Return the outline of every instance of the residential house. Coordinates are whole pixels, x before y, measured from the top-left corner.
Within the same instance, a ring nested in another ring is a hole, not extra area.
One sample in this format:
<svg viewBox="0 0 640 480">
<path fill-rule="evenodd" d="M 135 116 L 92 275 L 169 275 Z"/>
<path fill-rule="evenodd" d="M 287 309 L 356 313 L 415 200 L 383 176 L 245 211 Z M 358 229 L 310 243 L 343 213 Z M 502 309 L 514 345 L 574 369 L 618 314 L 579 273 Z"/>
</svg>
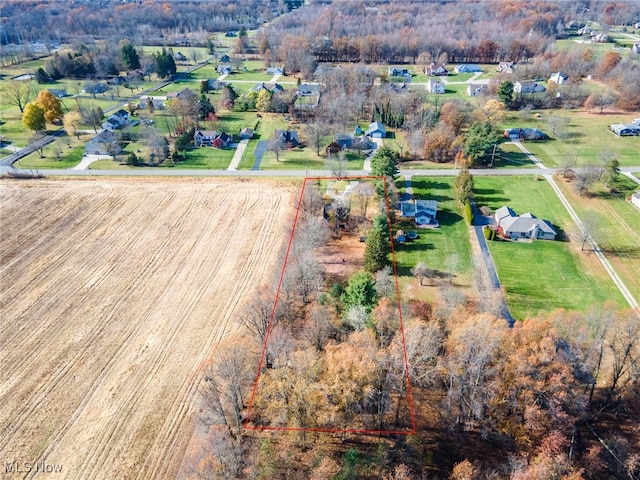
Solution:
<svg viewBox="0 0 640 480">
<path fill-rule="evenodd" d="M 100 155 L 112 155 L 115 148 L 115 154 L 121 153 L 121 148 L 117 143 L 115 134 L 109 130 L 103 130 L 92 138 L 90 141 L 85 144 L 85 151 L 87 154 Z"/>
<path fill-rule="evenodd" d="M 223 54 L 219 57 L 218 61 L 221 63 L 230 63 L 231 59 L 230 59 L 229 55 L 225 54 Z"/>
<path fill-rule="evenodd" d="M 350 134 L 342 133 L 337 133 L 334 137 L 335 143 L 340 146 L 341 149 L 351 148 L 354 142 L 354 135 Z"/>
<path fill-rule="evenodd" d="M 632 52 L 635 54 L 640 54 L 640 43 L 634 43 L 632 47 Z"/>
<path fill-rule="evenodd" d="M 266 73 L 270 75 L 284 75 L 284 69 L 280 67 L 270 67 L 266 69 Z"/>
<path fill-rule="evenodd" d="M 187 59 L 187 57 L 183 54 L 180 52 L 176 52 L 173 56 L 175 61 L 178 62 L 185 62 Z"/>
<path fill-rule="evenodd" d="M 631 203 L 640 209 L 640 191 L 636 191 L 631 197 Z"/>
<path fill-rule="evenodd" d="M 522 239 L 529 239 L 533 240 L 538 239 L 555 240 L 557 233 L 553 228 L 548 221 L 539 219 L 531 213 L 526 213 L 518 216 L 509 206 L 503 206 L 496 211 L 495 216 L 499 234 L 503 237 L 516 241 Z"/>
<path fill-rule="evenodd" d="M 237 33 L 234 31 L 229 31 L 225 32 L 225 37 L 236 37 Z"/>
<path fill-rule="evenodd" d="M 463 65 L 458 65 L 454 67 L 454 71 L 456 74 L 471 73 L 475 73 L 482 72 L 482 70 L 478 65 L 474 64 L 461 64 Z"/>
<path fill-rule="evenodd" d="M 219 90 L 224 88 L 227 84 L 227 82 L 222 81 L 215 79 L 208 79 L 207 82 L 207 86 L 208 90 Z"/>
<path fill-rule="evenodd" d="M 438 221 L 436 220 L 437 208 L 437 201 L 433 200 L 407 200 L 400 203 L 401 216 L 404 218 L 413 218 L 417 227 L 438 226 Z"/>
<path fill-rule="evenodd" d="M 386 130 L 384 126 L 381 122 L 376 122 L 369 123 L 369 129 L 364 133 L 372 138 L 386 138 Z"/>
<path fill-rule="evenodd" d="M 609 126 L 609 130 L 613 133 L 618 136 L 631 136 L 640 135 L 640 125 L 633 123 L 630 124 L 613 124 Z"/>
<path fill-rule="evenodd" d="M 280 84 L 276 83 L 268 83 L 260 82 L 252 89 L 255 91 L 267 90 L 272 93 L 276 93 L 284 91 L 284 89 Z"/>
<path fill-rule="evenodd" d="M 320 93 L 320 85 L 318 84 L 311 84 L 303 83 L 298 86 L 297 90 L 297 94 L 301 96 L 306 96 L 315 95 Z"/>
<path fill-rule="evenodd" d="M 275 130 L 273 139 L 279 143 L 287 148 L 294 148 L 300 146 L 300 141 L 297 132 L 293 130 Z"/>
<path fill-rule="evenodd" d="M 218 148 L 223 148 L 228 146 L 232 139 L 229 135 L 224 132 L 213 131 L 203 130 L 196 130 L 194 134 L 194 147 L 208 146 L 212 146 Z"/>
<path fill-rule="evenodd" d="M 85 93 L 94 95 L 96 94 L 103 93 L 107 91 L 109 87 L 106 83 L 88 83 L 84 85 L 82 92 Z"/>
<path fill-rule="evenodd" d="M 510 74 L 513 73 L 513 68 L 514 62 L 500 62 L 496 70 L 500 73 Z"/>
<path fill-rule="evenodd" d="M 524 81 L 519 81 L 514 83 L 514 92 L 521 94 L 526 94 L 541 93 L 546 91 L 546 87 L 533 80 L 528 80 Z"/>
<path fill-rule="evenodd" d="M 240 130 L 239 137 L 241 140 L 244 139 L 249 139 L 253 138 L 254 133 L 253 129 L 247 127 Z"/>
<path fill-rule="evenodd" d="M 232 73 L 232 66 L 229 64 L 219 64 L 216 68 L 217 73 L 221 75 L 227 75 Z"/>
<path fill-rule="evenodd" d="M 130 123 L 129 113 L 123 109 L 121 109 L 116 112 L 108 117 L 106 121 L 102 124 L 102 128 L 106 130 L 111 130 L 124 128 L 126 126 Z"/>
<path fill-rule="evenodd" d="M 591 36 L 591 40 L 592 42 L 601 43 L 606 43 L 610 40 L 608 34 L 604 33 L 599 33 L 594 35 L 593 33 Z"/>
<path fill-rule="evenodd" d="M 388 75 L 394 77 L 411 77 L 412 75 L 407 68 L 403 68 L 389 67 L 388 70 Z"/>
<path fill-rule="evenodd" d="M 468 95 L 473 97 L 481 95 L 487 90 L 487 85 L 485 84 L 474 84 L 472 83 L 467 85 L 467 90 L 466 90 Z"/>
<path fill-rule="evenodd" d="M 407 92 L 408 90 L 407 84 L 403 82 L 389 82 L 385 83 L 384 87 L 388 92 L 400 94 L 401 93 Z"/>
<path fill-rule="evenodd" d="M 548 81 L 553 82 L 559 85 L 564 84 L 568 81 L 568 76 L 562 72 L 560 71 L 559 72 L 553 73 L 552 73 Z"/>
<path fill-rule="evenodd" d="M 426 87 L 428 92 L 438 94 L 444 94 L 445 92 L 445 85 L 441 80 L 437 79 L 429 79 L 427 83 L 427 87 Z"/>
<path fill-rule="evenodd" d="M 166 96 L 168 100 L 176 99 L 177 98 L 181 98 L 185 95 L 188 95 L 188 91 L 189 92 L 193 93 L 190 89 L 186 88 L 182 90 L 177 92 L 168 92 Z"/>
<path fill-rule="evenodd" d="M 546 138 L 546 134 L 538 129 L 532 128 L 510 128 L 504 130 L 504 134 L 505 138 L 511 139 L 532 140 L 543 140 Z"/>
<path fill-rule="evenodd" d="M 48 91 L 58 98 L 63 98 L 69 96 L 69 95 L 66 90 L 67 89 L 48 89 Z"/>
<path fill-rule="evenodd" d="M 140 109 L 148 109 L 148 102 L 152 103 L 155 110 L 161 110 L 165 108 L 164 101 L 164 97 L 157 97 L 144 95 L 140 97 L 139 106 Z"/>
<path fill-rule="evenodd" d="M 449 75 L 449 71 L 447 69 L 444 64 L 437 64 L 433 61 L 430 65 L 425 68 L 425 73 L 430 76 L 447 76 Z"/>
</svg>

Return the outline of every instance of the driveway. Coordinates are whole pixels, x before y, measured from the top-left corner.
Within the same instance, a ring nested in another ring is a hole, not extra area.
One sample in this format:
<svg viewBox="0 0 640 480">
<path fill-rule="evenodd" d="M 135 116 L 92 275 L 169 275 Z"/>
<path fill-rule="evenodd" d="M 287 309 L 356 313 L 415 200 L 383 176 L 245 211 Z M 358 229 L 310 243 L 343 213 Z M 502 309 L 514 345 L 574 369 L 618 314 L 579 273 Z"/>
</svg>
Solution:
<svg viewBox="0 0 640 480">
<path fill-rule="evenodd" d="M 235 152 L 233 157 L 227 170 L 237 170 L 242 157 L 248 143 L 248 139 L 243 139 L 238 144 Z"/>
<path fill-rule="evenodd" d="M 268 141 L 259 141 L 255 149 L 254 154 L 255 160 L 253 165 L 252 170 L 259 170 L 262 159 L 268 147 Z"/>
<path fill-rule="evenodd" d="M 103 155 L 85 154 L 79 164 L 72 168 L 72 170 L 83 170 L 88 169 L 89 165 L 94 162 L 98 160 L 106 159 L 110 159 L 112 157 L 109 155 Z"/>
</svg>

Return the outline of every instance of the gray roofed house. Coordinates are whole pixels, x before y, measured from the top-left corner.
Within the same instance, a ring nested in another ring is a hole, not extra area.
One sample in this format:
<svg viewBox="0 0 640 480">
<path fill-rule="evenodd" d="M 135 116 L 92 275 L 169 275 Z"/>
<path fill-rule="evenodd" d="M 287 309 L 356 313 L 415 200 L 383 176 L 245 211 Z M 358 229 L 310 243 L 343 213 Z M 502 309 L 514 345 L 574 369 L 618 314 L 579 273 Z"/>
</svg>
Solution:
<svg viewBox="0 0 640 480">
<path fill-rule="evenodd" d="M 553 82 L 559 85 L 564 84 L 567 82 L 569 77 L 564 73 L 560 71 L 558 72 L 552 73 L 549 79 L 549 82 Z"/>
<path fill-rule="evenodd" d="M 498 232 L 504 237 L 516 241 L 520 239 L 538 239 L 555 240 L 557 233 L 553 228 L 548 221 L 540 219 L 530 212 L 517 216 L 513 210 L 507 206 L 503 206 L 496 211 L 495 218 L 498 225 Z"/>
<path fill-rule="evenodd" d="M 300 141 L 297 132 L 293 130 L 275 130 L 273 139 L 288 148 L 292 148 L 296 147 L 300 145 Z"/>
<path fill-rule="evenodd" d="M 354 142 L 354 135 L 345 133 L 337 133 L 334 137 L 335 142 L 343 149 L 347 148 L 351 148 Z"/>
<path fill-rule="evenodd" d="M 69 95 L 66 90 L 67 89 L 48 89 L 48 91 L 58 98 L 63 98 L 69 96 Z"/>
<path fill-rule="evenodd" d="M 447 76 L 449 73 L 447 69 L 444 64 L 437 64 L 433 61 L 430 65 L 425 68 L 425 72 L 427 75 L 434 76 Z"/>
<path fill-rule="evenodd" d="M 231 74 L 232 72 L 232 66 L 229 64 L 221 64 L 216 67 L 217 74 L 218 73 L 224 75 Z"/>
<path fill-rule="evenodd" d="M 500 62 L 496 70 L 500 73 L 513 73 L 513 68 L 514 62 Z"/>
<path fill-rule="evenodd" d="M 536 140 L 543 140 L 546 138 L 546 134 L 538 129 L 532 128 L 510 128 L 504 130 L 504 137 L 511 139 Z"/>
<path fill-rule="evenodd" d="M 244 128 L 240 131 L 239 136 L 240 139 L 250 139 L 253 137 L 254 133 L 253 129 L 246 127 L 248 128 Z"/>
<path fill-rule="evenodd" d="M 427 90 L 431 93 L 440 94 L 444 94 L 445 92 L 445 85 L 441 80 L 437 79 L 429 79 L 427 83 Z"/>
<path fill-rule="evenodd" d="M 546 91 L 546 87 L 532 80 L 528 80 L 526 81 L 520 81 L 514 83 L 514 92 L 523 94 L 540 93 Z"/>
<path fill-rule="evenodd" d="M 389 76 L 402 77 L 410 77 L 412 76 L 408 69 L 404 68 L 390 67 L 388 69 L 388 74 Z"/>
<path fill-rule="evenodd" d="M 640 126 L 634 123 L 628 124 L 613 124 L 609 126 L 609 130 L 613 133 L 618 136 L 629 136 L 640 135 Z"/>
<path fill-rule="evenodd" d="M 417 227 L 438 226 L 438 223 L 436 219 L 437 209 L 437 201 L 433 200 L 409 200 L 400 202 L 401 216 L 405 218 L 414 218 Z"/>
<path fill-rule="evenodd" d="M 284 91 L 284 89 L 280 84 L 276 83 L 271 83 L 259 82 L 253 89 L 254 91 L 267 90 L 272 93 L 275 93 Z"/>
<path fill-rule="evenodd" d="M 284 75 L 284 69 L 280 67 L 270 67 L 266 69 L 266 73 L 270 75 Z"/>
<path fill-rule="evenodd" d="M 381 122 L 371 122 L 365 134 L 373 138 L 386 138 L 386 130 L 384 126 Z"/>
<path fill-rule="evenodd" d="M 482 72 L 482 70 L 478 65 L 474 64 L 461 64 L 463 65 L 458 65 L 454 68 L 454 72 L 458 74 L 467 73 L 473 73 Z"/>
<path fill-rule="evenodd" d="M 112 155 L 112 145 L 113 147 L 115 144 L 116 154 L 120 153 L 121 149 L 118 144 L 117 146 L 115 134 L 109 130 L 103 130 L 93 137 L 90 141 L 85 144 L 85 151 L 87 154 L 102 155 Z"/>
<path fill-rule="evenodd" d="M 318 84 L 311 84 L 303 83 L 305 84 L 300 84 L 297 89 L 297 93 L 302 96 L 307 96 L 317 94 L 321 93 L 320 92 L 320 85 Z"/>
<path fill-rule="evenodd" d="M 467 94 L 472 97 L 480 95 L 486 91 L 487 89 L 487 85 L 485 84 L 474 84 L 470 83 L 467 87 Z"/>
</svg>

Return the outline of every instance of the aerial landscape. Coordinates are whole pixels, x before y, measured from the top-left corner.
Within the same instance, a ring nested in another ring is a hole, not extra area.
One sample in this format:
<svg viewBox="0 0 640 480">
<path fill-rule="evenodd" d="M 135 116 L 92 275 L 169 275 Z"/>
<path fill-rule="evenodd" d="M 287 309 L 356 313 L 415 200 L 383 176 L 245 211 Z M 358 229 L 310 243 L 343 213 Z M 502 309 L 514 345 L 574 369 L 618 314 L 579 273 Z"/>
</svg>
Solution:
<svg viewBox="0 0 640 480">
<path fill-rule="evenodd" d="M 0 479 L 315 479 L 453 480 L 640 479 L 640 3 L 631 1 L 409 0 L 0 0 L 0 462 Z"/>
</svg>

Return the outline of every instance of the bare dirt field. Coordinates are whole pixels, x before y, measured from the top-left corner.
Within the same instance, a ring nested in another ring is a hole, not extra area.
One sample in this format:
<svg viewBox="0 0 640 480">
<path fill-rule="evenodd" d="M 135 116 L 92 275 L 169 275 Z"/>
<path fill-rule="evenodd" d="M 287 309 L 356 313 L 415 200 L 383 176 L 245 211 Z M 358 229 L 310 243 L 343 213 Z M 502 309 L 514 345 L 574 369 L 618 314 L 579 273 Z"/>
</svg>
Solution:
<svg viewBox="0 0 640 480">
<path fill-rule="evenodd" d="M 220 340 L 242 329 L 238 311 L 253 292 L 252 288 L 269 280 L 291 219 L 291 189 L 266 181 L 163 179 L 0 181 L 0 461 L 16 463 L 21 472 L 7 478 L 40 477 L 26 462 L 62 466 L 62 473 L 45 477 L 77 479 L 174 479 L 193 430 L 200 366 L 211 356 Z"/>
</svg>

